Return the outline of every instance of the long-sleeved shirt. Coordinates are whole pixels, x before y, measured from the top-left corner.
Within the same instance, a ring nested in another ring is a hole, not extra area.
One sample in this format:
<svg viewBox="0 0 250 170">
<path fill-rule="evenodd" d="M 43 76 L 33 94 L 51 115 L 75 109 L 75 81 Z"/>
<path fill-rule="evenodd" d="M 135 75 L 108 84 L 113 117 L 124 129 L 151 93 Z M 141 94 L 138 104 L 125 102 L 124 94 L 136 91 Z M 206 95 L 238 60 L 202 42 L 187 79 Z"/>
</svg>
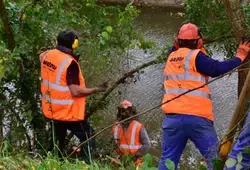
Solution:
<svg viewBox="0 0 250 170">
<path fill-rule="evenodd" d="M 197 54 L 196 61 L 196 68 L 198 72 L 206 75 L 212 77 L 216 77 L 228 72 L 237 67 L 241 64 L 241 59 L 237 57 L 224 61 L 219 61 L 211 58 L 202 52 L 201 51 Z M 177 50 L 174 46 L 170 50 L 169 54 Z"/>
</svg>

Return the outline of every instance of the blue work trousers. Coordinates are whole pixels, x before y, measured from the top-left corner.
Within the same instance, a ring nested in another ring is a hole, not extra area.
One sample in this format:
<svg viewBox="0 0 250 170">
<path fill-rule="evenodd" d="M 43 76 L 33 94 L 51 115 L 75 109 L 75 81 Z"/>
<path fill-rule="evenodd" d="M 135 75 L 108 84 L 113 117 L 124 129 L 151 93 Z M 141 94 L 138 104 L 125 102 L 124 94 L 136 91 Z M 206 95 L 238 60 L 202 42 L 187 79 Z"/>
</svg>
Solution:
<svg viewBox="0 0 250 170">
<path fill-rule="evenodd" d="M 242 166 L 242 170 L 249 169 L 250 169 L 250 155 L 246 153 L 245 154 L 245 149 L 248 148 L 250 148 L 250 111 L 248 114 L 247 120 L 246 118 L 245 124 L 241 133 L 231 152 L 229 155 L 229 158 L 233 158 L 233 159 L 237 160 L 237 162 L 234 166 L 229 168 L 226 167 L 223 169 L 228 170 L 236 170 L 236 166 L 238 162 L 239 163 L 237 159 L 237 155 L 240 153 L 242 153 L 243 158 L 241 162 L 240 163 Z"/>
<path fill-rule="evenodd" d="M 165 165 L 165 160 L 169 159 L 175 163 L 176 168 L 177 168 L 181 155 L 185 147 L 188 140 L 189 139 L 194 143 L 206 160 L 210 169 L 212 169 L 212 158 L 217 157 L 217 149 L 216 145 L 218 141 L 217 135 L 212 121 L 208 119 L 196 116 L 180 114 L 167 114 L 163 122 L 162 126 L 163 130 L 162 145 L 162 150 L 161 157 L 158 168 L 160 170 L 169 170 Z"/>
</svg>

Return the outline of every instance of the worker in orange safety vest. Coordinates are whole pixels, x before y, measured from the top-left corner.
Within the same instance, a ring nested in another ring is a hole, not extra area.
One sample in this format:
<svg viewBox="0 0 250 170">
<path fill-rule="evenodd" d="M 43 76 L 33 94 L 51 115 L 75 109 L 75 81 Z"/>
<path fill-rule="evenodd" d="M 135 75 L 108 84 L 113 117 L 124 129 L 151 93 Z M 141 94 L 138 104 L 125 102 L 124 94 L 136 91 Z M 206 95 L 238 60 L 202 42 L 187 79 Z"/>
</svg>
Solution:
<svg viewBox="0 0 250 170">
<path fill-rule="evenodd" d="M 106 83 L 94 88 L 87 88 L 81 70 L 79 63 L 78 64 L 79 57 L 73 53 L 73 50 L 77 48 L 79 43 L 77 34 L 71 30 L 64 30 L 59 33 L 57 37 L 57 44 L 55 49 L 45 51 L 40 55 L 41 71 L 41 90 L 42 112 L 47 119 L 51 120 L 52 129 L 54 130 L 56 139 L 59 143 L 58 146 L 60 150 L 59 154 L 62 153 L 64 148 L 64 143 L 67 132 L 69 130 L 82 142 L 84 141 L 93 135 L 94 131 L 85 118 L 86 97 L 99 92 L 104 92 L 107 87 Z M 81 155 L 83 160 L 85 160 L 88 164 L 90 156 L 88 148 L 93 149 L 95 148 L 95 141 L 93 140 L 83 146 Z"/>
<path fill-rule="evenodd" d="M 149 138 L 146 130 L 144 126 L 134 118 L 125 122 L 121 123 L 115 125 L 112 130 L 113 134 L 116 144 L 116 152 L 120 155 L 133 156 L 136 166 L 141 166 L 143 156 L 147 153 L 151 146 Z M 121 121 L 126 119 L 136 114 L 137 114 L 136 110 L 132 103 L 126 100 L 125 100 L 120 103 L 120 105 L 118 108 L 117 121 Z"/>
<path fill-rule="evenodd" d="M 182 153 L 188 140 L 192 141 L 207 161 L 209 169 L 212 169 L 212 158 L 216 158 L 216 145 L 218 141 L 217 135 L 213 124 L 214 118 L 211 96 L 211 92 L 209 88 L 206 84 L 209 77 L 216 77 L 230 71 L 240 65 L 246 58 L 250 49 L 250 44 L 244 41 L 241 42 L 237 50 L 236 57 L 225 61 L 218 61 L 209 57 L 203 49 L 202 35 L 198 27 L 191 23 L 187 23 L 180 28 L 176 39 L 168 57 L 164 71 L 164 94 L 162 102 L 162 109 L 165 114 L 165 118 L 162 124 L 163 133 L 162 146 L 162 151 L 158 169 L 163 170 L 169 169 L 165 166 L 165 162 L 168 158 L 173 161 L 177 167 Z M 168 103 L 164 104 L 166 102 L 194 88 L 198 88 Z"/>
</svg>

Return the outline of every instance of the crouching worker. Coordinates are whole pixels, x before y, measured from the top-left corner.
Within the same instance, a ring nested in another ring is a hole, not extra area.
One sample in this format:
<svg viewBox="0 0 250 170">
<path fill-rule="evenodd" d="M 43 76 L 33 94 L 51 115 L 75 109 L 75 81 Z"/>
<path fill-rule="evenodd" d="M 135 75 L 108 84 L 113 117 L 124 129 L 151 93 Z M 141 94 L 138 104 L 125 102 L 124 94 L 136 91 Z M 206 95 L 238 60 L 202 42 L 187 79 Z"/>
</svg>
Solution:
<svg viewBox="0 0 250 170">
<path fill-rule="evenodd" d="M 117 145 L 116 152 L 121 156 L 133 156 L 136 166 L 141 166 L 143 156 L 147 153 L 151 146 L 148 134 L 144 126 L 135 119 L 131 119 L 129 120 L 118 124 L 113 127 L 113 135 Z M 132 103 L 126 100 L 124 100 L 120 105 L 118 108 L 117 121 L 121 121 L 136 114 L 137 114 L 136 110 Z"/>
<path fill-rule="evenodd" d="M 245 122 L 245 124 L 241 132 L 237 141 L 233 147 L 233 148 L 230 154 L 229 153 L 229 158 L 235 159 L 237 163 L 237 157 L 239 153 L 240 154 L 241 153 L 243 157 L 242 161 L 240 163 L 242 166 L 241 170 L 242 169 L 250 169 L 250 154 L 248 153 L 246 153 L 246 149 L 250 149 L 250 112 L 249 112 Z M 236 170 L 237 168 L 236 169 L 237 164 L 236 162 L 235 165 L 232 167 L 225 167 L 224 170 Z"/>
</svg>

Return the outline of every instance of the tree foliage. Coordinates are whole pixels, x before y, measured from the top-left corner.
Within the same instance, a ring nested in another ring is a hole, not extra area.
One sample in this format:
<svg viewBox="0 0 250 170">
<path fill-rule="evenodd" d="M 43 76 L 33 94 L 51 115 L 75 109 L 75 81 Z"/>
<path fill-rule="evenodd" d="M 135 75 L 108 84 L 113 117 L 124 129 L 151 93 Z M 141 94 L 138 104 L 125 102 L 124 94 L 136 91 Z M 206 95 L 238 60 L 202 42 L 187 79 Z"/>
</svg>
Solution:
<svg viewBox="0 0 250 170">
<path fill-rule="evenodd" d="M 231 22 L 227 14 L 225 3 L 221 0 L 201 0 L 203 1 L 195 0 L 185 0 L 185 11 L 187 16 L 187 20 L 192 22 L 196 24 L 200 27 L 201 31 L 207 40 L 208 39 L 213 40 L 213 39 L 222 44 L 222 48 L 224 48 L 226 53 L 227 58 L 231 58 L 235 56 L 236 46 L 237 48 L 238 42 L 238 37 L 235 37 L 233 28 L 231 26 Z M 243 6 L 242 9 L 244 12 L 246 17 L 246 21 L 245 21 L 248 25 L 249 28 L 250 13 L 250 9 L 249 6 Z M 234 15 L 233 13 L 230 15 Z"/>
<path fill-rule="evenodd" d="M 49 137 L 47 121 L 42 115 L 40 109 L 40 92 L 39 67 L 40 69 L 39 55 L 43 50 L 54 48 L 57 34 L 63 29 L 70 28 L 78 31 L 81 45 L 76 52 L 81 54 L 81 63 L 84 74 L 87 80 L 91 81 L 93 76 L 112 68 L 113 63 L 119 62 L 120 57 L 130 45 L 134 41 L 141 37 L 133 28 L 133 20 L 138 15 L 139 11 L 131 5 L 124 7 L 104 6 L 100 6 L 96 4 L 95 0 L 76 0 L 72 1 L 54 0 L 41 1 L 37 0 L 31 1 L 22 0 L 18 1 L 12 0 L 6 0 L 4 3 L 11 29 L 15 43 L 14 49 L 8 42 L 9 37 L 6 33 L 6 26 L 4 22 L 0 22 L 0 59 L 1 65 L 0 69 L 1 75 L 0 87 L 1 101 L 0 105 L 1 109 L 0 124 L 1 133 L 0 136 L 1 140 L 8 140 L 13 144 L 20 145 L 31 150 L 48 146 L 47 141 Z M 97 83 L 103 80 L 102 78 L 98 78 Z"/>
</svg>

